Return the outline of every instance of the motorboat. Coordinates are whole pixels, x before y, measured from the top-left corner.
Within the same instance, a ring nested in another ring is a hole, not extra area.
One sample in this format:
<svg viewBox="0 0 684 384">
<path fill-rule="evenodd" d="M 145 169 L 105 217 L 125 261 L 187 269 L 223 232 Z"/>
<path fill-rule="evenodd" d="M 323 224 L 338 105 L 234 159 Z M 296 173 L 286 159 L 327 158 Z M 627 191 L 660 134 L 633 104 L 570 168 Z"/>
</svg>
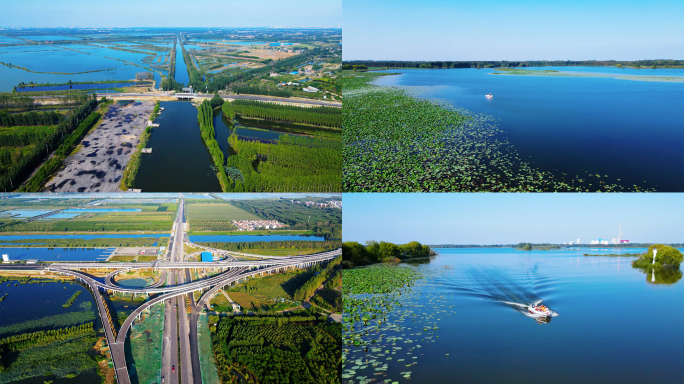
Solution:
<svg viewBox="0 0 684 384">
<path fill-rule="evenodd" d="M 491 94 L 487 94 L 486 97 L 487 98 L 492 99 L 493 97 L 494 96 L 490 93 Z"/>
<path fill-rule="evenodd" d="M 539 303 L 528 306 L 527 309 L 529 314 L 528 316 L 537 318 L 538 317 L 553 317 L 558 316 L 558 314 L 540 303 Z"/>
</svg>

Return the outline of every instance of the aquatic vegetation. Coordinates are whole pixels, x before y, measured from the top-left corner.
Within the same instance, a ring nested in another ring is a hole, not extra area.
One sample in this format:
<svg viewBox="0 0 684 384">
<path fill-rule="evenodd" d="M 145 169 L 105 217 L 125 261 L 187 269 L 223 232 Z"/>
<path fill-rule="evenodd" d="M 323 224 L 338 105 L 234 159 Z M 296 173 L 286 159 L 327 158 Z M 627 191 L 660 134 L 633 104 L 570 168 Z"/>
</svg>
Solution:
<svg viewBox="0 0 684 384">
<path fill-rule="evenodd" d="M 54 341 L 39 342 L 20 350 L 10 365 L 4 368 L 0 377 L 0 384 L 8 383 L 23 379 L 51 374 L 60 377 L 74 377 L 84 370 L 94 369 L 98 366 L 96 360 L 91 356 L 90 351 L 98 339 L 91 323 L 90 328 L 84 327 L 83 330 L 72 329 L 69 335 L 63 334 L 64 338 Z"/>
<path fill-rule="evenodd" d="M 414 285 L 422 283 L 429 272 L 421 268 L 380 264 L 369 267 L 343 270 L 343 382 L 365 384 L 374 381 L 390 383 L 399 378 L 410 379 L 412 374 L 407 368 L 419 364 L 420 349 L 426 344 L 437 342 L 439 328 L 437 324 L 443 315 L 451 315 L 450 310 L 444 308 L 445 297 L 432 297 L 417 292 L 412 289 Z M 429 308 L 419 301 L 427 300 Z"/>
<path fill-rule="evenodd" d="M 410 288 L 416 280 L 422 277 L 416 268 L 405 267 L 383 264 L 378 264 L 363 268 L 352 269 L 343 271 L 343 292 L 345 295 L 368 294 L 379 294 L 390 293 L 403 288 Z"/>
<path fill-rule="evenodd" d="M 71 307 L 71 306 L 76 300 L 83 291 L 79 290 L 80 291 L 77 291 L 68 299 L 66 303 L 62 305 L 65 308 Z"/>
<path fill-rule="evenodd" d="M 24 322 L 12 324 L 7 326 L 0 327 L 0 337 L 4 337 L 7 335 L 18 334 L 27 332 L 31 332 L 39 330 L 52 329 L 82 324 L 94 321 L 96 316 L 92 309 L 92 302 L 88 301 L 77 305 L 82 310 L 78 311 L 44 317 L 39 319 L 29 320 Z"/>
<path fill-rule="evenodd" d="M 485 191 L 508 192 L 595 191 L 641 191 L 637 186 L 628 188 L 604 182 L 597 176 L 597 180 L 568 175 L 556 175 L 533 167 L 527 162 L 522 160 L 512 144 L 507 141 L 505 133 L 497 127 L 493 118 L 453 107 L 444 103 L 418 98 L 405 89 L 377 87 L 367 84 L 378 76 L 358 75 L 344 80 L 345 107 L 343 113 L 343 190 L 349 192 L 468 192 Z"/>
<path fill-rule="evenodd" d="M 668 82 L 684 82 L 684 77 L 676 76 L 667 76 L 627 75 L 598 73 L 583 73 L 579 72 L 548 70 L 530 70 L 514 68 L 497 68 L 496 71 L 491 73 L 493 75 L 511 75 L 534 76 L 549 76 L 572 77 L 612 78 L 622 80 L 645 81 Z"/>
</svg>

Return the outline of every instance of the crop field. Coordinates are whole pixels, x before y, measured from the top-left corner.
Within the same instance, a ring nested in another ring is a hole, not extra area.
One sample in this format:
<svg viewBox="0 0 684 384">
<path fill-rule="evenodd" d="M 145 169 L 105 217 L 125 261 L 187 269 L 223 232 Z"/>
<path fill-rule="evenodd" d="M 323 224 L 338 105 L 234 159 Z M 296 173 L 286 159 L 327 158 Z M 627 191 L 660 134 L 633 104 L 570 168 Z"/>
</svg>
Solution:
<svg viewBox="0 0 684 384">
<path fill-rule="evenodd" d="M 510 192 L 597 191 L 623 191 L 630 190 L 621 186 L 577 177 L 560 177 L 533 168 L 519 156 L 514 147 L 507 141 L 505 132 L 499 130 L 491 117 L 476 114 L 435 101 L 416 97 L 406 89 L 377 87 L 367 84 L 382 74 L 361 73 L 345 73 L 343 88 L 345 97 L 343 141 L 343 190 L 349 192 L 466 192 L 487 191 Z"/>
<path fill-rule="evenodd" d="M 226 221 L 230 222 L 232 220 L 263 220 L 263 219 L 251 213 L 247 212 L 228 203 L 220 204 L 207 204 L 196 203 L 192 204 L 188 204 L 188 221 Z"/>
</svg>

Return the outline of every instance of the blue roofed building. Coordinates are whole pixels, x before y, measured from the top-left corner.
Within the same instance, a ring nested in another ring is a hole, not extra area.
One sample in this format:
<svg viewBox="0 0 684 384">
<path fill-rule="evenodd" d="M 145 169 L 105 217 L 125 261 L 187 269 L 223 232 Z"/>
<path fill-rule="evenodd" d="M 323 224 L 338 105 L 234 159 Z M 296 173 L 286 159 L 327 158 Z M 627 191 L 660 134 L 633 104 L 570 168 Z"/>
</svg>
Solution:
<svg viewBox="0 0 684 384">
<path fill-rule="evenodd" d="M 201 261 L 204 262 L 214 262 L 213 257 L 211 252 L 202 252 L 201 255 Z"/>
</svg>

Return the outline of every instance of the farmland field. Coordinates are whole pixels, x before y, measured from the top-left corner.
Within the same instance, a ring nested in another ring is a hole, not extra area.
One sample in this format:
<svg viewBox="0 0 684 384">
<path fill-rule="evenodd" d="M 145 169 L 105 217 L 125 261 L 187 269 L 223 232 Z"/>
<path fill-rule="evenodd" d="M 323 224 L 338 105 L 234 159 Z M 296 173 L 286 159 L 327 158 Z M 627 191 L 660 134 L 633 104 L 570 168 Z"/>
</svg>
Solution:
<svg viewBox="0 0 684 384">
<path fill-rule="evenodd" d="M 263 220 L 263 219 L 251 213 L 247 212 L 228 203 L 222 204 L 188 204 L 188 219 L 191 221 L 206 221 L 213 220 L 220 221 L 243 220 Z"/>
</svg>

